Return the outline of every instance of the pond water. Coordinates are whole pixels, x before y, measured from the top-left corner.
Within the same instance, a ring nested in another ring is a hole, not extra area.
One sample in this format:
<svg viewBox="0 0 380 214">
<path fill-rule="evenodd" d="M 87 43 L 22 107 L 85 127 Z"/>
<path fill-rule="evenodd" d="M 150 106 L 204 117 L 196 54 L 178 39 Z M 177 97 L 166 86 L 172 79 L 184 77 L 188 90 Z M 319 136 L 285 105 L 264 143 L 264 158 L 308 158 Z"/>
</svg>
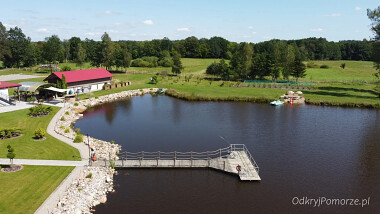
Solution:
<svg viewBox="0 0 380 214">
<path fill-rule="evenodd" d="M 380 207 L 380 111 L 372 110 L 309 106 L 294 106 L 286 105 L 274 107 L 264 104 L 217 102 L 188 102 L 164 96 L 145 95 L 96 107 L 85 112 L 84 117 L 75 123 L 75 128 L 80 128 L 81 132 L 97 138 L 115 142 L 122 145 L 124 151 L 199 151 L 214 150 L 228 146 L 228 143 L 241 143 L 245 144 L 260 167 L 261 182 L 241 182 L 236 176 L 213 170 L 183 169 L 148 169 L 118 170 L 119 174 L 115 176 L 115 192 L 110 194 L 107 203 L 95 207 L 97 213 L 261 213 L 325 212 L 348 213 L 375 213 Z M 296 201 L 296 197 L 339 199 L 370 199 L 369 206 L 354 206 L 324 205 L 317 207 L 310 205 L 292 205 Z"/>
</svg>

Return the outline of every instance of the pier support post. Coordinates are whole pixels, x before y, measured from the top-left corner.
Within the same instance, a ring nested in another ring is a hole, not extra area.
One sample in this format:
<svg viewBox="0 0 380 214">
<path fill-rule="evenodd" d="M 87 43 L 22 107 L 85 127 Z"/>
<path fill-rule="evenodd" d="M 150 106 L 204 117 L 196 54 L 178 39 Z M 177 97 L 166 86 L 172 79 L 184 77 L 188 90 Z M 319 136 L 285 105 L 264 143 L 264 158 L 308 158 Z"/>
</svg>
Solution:
<svg viewBox="0 0 380 214">
<path fill-rule="evenodd" d="M 174 168 L 176 165 L 176 150 L 174 153 Z"/>
<path fill-rule="evenodd" d="M 193 156 L 192 151 L 190 152 L 191 156 L 190 158 L 191 162 L 191 168 L 193 164 Z"/>
<path fill-rule="evenodd" d="M 225 161 L 223 161 L 223 169 L 225 172 Z"/>
<path fill-rule="evenodd" d="M 222 155 L 221 156 L 222 152 L 220 148 L 219 151 L 220 155 L 220 159 Z"/>
</svg>

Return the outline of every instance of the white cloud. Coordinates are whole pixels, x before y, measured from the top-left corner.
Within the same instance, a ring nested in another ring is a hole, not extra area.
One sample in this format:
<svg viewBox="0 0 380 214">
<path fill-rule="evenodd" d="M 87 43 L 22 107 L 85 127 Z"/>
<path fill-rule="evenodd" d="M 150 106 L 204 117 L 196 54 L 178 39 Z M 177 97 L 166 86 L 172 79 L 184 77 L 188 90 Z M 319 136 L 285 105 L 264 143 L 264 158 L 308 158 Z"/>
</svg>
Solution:
<svg viewBox="0 0 380 214">
<path fill-rule="evenodd" d="M 355 6 L 355 11 L 361 11 L 362 9 L 362 8 L 357 6 L 356 8 Z"/>
<path fill-rule="evenodd" d="M 111 15 L 114 14 L 110 11 L 106 11 L 105 10 L 104 15 Z"/>
<path fill-rule="evenodd" d="M 327 14 L 324 16 L 329 17 L 338 17 L 342 15 L 339 13 L 334 13 L 332 14 Z"/>
<path fill-rule="evenodd" d="M 188 28 L 179 28 L 175 31 L 180 32 L 189 32 L 192 31 Z"/>
<path fill-rule="evenodd" d="M 48 29 L 44 28 L 40 28 L 35 31 L 37 32 L 44 33 L 49 32 Z"/>
<path fill-rule="evenodd" d="M 146 20 L 142 22 L 144 23 L 142 24 L 149 25 L 153 25 L 154 24 L 152 20 Z"/>
<path fill-rule="evenodd" d="M 313 28 L 315 29 L 310 29 L 310 31 L 315 32 L 321 32 L 325 31 L 321 28 Z"/>
<path fill-rule="evenodd" d="M 130 34 L 128 35 L 134 37 L 137 36 L 135 33 L 130 33 L 132 34 Z"/>
<path fill-rule="evenodd" d="M 257 34 L 257 32 L 252 32 L 253 35 Z"/>
<path fill-rule="evenodd" d="M 99 32 L 88 32 L 84 34 L 87 36 L 92 36 L 101 35 L 101 33 Z"/>
<path fill-rule="evenodd" d="M 16 25 L 8 24 L 4 23 L 4 25 L 3 23 L 4 27 L 8 28 L 12 28 L 16 27 Z"/>
<path fill-rule="evenodd" d="M 253 30 L 253 26 L 248 26 L 248 29 Z"/>
</svg>

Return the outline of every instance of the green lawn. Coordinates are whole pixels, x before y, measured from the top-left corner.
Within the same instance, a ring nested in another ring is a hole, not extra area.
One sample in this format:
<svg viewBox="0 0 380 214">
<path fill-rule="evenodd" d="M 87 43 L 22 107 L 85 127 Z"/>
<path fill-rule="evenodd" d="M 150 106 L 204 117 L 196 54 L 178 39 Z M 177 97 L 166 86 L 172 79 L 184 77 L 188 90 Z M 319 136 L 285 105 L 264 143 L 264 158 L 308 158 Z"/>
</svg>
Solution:
<svg viewBox="0 0 380 214">
<path fill-rule="evenodd" d="M 46 199 L 75 167 L 44 166 L 25 166 L 22 170 L 17 172 L 9 173 L 0 172 L 0 193 L 0 213 L 10 213 L 14 214 L 19 213 L 21 214 L 34 213 Z"/>
<path fill-rule="evenodd" d="M 47 126 L 54 115 L 60 109 L 57 107 L 53 107 L 53 111 L 47 116 L 34 118 L 28 116 L 29 110 L 26 109 L 3 113 L 0 114 L 0 129 L 5 128 L 10 128 L 15 127 L 23 129 L 23 136 L 17 138 L 0 140 L 0 158 L 6 158 L 7 145 L 10 144 L 15 150 L 17 160 L 18 159 L 39 159 L 62 160 L 81 160 L 80 155 L 77 149 L 47 134 L 46 135 L 47 140 L 41 141 L 34 141 L 33 137 L 35 129 L 40 127 L 46 130 Z"/>
<path fill-rule="evenodd" d="M 330 82 L 345 81 L 359 81 L 363 80 L 370 81 L 375 81 L 374 73 L 377 72 L 373 66 L 373 62 L 363 61 L 312 61 L 316 65 L 319 67 L 315 68 L 307 68 L 306 77 L 301 80 L 306 81 L 326 81 Z M 319 68 L 321 65 L 326 65 L 330 67 L 326 69 Z M 345 69 L 340 68 L 341 63 L 345 63 L 346 65 Z"/>
</svg>

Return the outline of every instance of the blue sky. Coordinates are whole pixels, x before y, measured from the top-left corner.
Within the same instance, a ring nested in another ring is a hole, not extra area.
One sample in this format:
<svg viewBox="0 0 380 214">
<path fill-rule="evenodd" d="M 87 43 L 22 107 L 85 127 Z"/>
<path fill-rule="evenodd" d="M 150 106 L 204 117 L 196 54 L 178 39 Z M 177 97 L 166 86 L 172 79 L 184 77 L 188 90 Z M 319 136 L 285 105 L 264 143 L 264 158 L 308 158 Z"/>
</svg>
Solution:
<svg viewBox="0 0 380 214">
<path fill-rule="evenodd" d="M 201 38 L 209 38 L 213 36 L 220 36 L 232 41 L 240 42 L 245 41 L 255 43 L 272 39 L 297 39 L 311 37 L 324 37 L 331 41 L 371 39 L 372 35 L 370 28 L 370 22 L 366 15 L 367 8 L 374 9 L 380 5 L 379 0 L 316 0 L 312 1 L 296 0 L 198 0 L 111 0 L 104 1 L 90 0 L 67 0 L 63 1 L 43 0 L 0 0 L 0 20 L 7 28 L 17 26 L 21 27 L 24 33 L 35 41 L 40 41 L 49 36 L 56 34 L 62 39 L 68 39 L 75 35 L 83 39 L 87 38 L 98 40 L 104 32 L 108 32 L 113 40 L 144 40 L 159 39 L 167 37 L 173 40 L 194 36 Z"/>
</svg>

